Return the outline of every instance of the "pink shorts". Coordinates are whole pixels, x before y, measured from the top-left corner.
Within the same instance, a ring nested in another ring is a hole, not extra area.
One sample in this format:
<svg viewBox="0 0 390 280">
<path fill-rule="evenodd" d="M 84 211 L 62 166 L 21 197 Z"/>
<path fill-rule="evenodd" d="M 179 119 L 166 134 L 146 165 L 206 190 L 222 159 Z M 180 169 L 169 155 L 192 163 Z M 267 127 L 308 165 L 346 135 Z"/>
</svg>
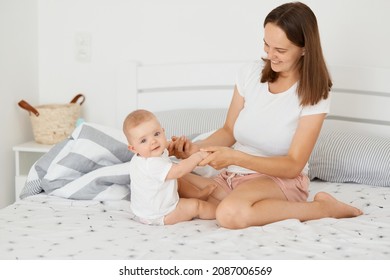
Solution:
<svg viewBox="0 0 390 280">
<path fill-rule="evenodd" d="M 243 174 L 235 173 L 225 171 L 213 178 L 227 193 L 228 193 L 246 181 L 265 176 L 272 179 L 280 188 L 283 192 L 288 201 L 294 201 L 298 202 L 302 201 L 306 201 L 308 197 L 308 188 L 310 180 L 306 175 L 301 173 L 299 176 L 293 179 L 281 178 L 258 173 Z"/>
</svg>

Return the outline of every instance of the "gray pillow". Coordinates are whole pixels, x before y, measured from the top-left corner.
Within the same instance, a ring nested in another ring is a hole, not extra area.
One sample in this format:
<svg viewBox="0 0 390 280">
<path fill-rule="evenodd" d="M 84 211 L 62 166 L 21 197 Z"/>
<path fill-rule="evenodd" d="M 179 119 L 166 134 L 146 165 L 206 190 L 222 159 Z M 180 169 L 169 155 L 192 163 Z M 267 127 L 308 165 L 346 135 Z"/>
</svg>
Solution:
<svg viewBox="0 0 390 280">
<path fill-rule="evenodd" d="M 390 138 L 384 137 L 360 134 L 356 132 L 352 132 L 328 129 L 322 131 L 309 160 L 309 179 L 313 179 L 317 178 L 325 181 L 342 183 L 347 182 L 351 182 L 379 186 L 385 186 L 390 187 Z"/>
<path fill-rule="evenodd" d="M 210 131 L 220 127 L 224 124 L 227 112 L 227 108 L 209 108 L 205 109 L 188 109 L 165 111 L 155 112 L 156 117 L 158 118 L 162 126 L 164 127 L 166 136 L 169 140 L 173 135 L 177 136 L 188 135 L 186 136 L 194 135 Z"/>
</svg>

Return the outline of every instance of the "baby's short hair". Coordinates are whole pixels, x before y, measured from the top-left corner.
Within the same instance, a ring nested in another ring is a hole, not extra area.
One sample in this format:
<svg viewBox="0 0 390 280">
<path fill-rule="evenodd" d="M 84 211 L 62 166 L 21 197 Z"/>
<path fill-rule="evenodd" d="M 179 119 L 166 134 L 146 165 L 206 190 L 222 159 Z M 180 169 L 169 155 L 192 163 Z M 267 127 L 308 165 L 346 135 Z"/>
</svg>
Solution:
<svg viewBox="0 0 390 280">
<path fill-rule="evenodd" d="M 128 114 L 124 121 L 123 126 L 123 131 L 126 132 L 126 130 L 133 128 L 146 121 L 153 119 L 157 118 L 156 117 L 153 113 L 147 110 L 143 109 L 138 109 Z"/>
</svg>

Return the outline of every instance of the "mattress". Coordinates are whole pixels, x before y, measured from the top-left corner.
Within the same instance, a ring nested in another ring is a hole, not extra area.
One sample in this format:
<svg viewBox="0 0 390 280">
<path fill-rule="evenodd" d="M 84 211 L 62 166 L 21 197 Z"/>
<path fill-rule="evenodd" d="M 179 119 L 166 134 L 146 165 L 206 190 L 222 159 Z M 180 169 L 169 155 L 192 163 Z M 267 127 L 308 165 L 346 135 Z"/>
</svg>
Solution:
<svg viewBox="0 0 390 280">
<path fill-rule="evenodd" d="M 0 260 L 45 260 L 49 259 L 66 260 L 76 259 L 81 260 L 132 260 L 188 260 L 192 259 L 209 260 L 248 260 L 252 259 L 287 260 L 307 260 L 311 259 L 322 260 L 378 260 L 390 258 L 390 188 L 356 184 L 311 181 L 309 201 L 318 191 L 326 191 L 341 200 L 362 209 L 365 213 L 357 218 L 343 219 L 335 219 L 329 218 L 305 222 L 291 219 L 266 225 L 237 230 L 231 230 L 219 227 L 215 220 L 195 220 L 167 226 L 151 226 L 140 224 L 133 220 L 129 201 L 110 201 L 74 200 L 40 194 L 28 197 L 0 210 Z"/>
</svg>

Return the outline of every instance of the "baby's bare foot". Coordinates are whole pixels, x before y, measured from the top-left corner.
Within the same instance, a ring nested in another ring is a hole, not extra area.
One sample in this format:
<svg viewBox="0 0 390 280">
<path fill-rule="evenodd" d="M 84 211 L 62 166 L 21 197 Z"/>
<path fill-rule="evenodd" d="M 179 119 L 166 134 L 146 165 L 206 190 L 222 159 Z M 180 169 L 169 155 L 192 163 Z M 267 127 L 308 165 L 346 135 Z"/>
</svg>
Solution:
<svg viewBox="0 0 390 280">
<path fill-rule="evenodd" d="M 363 214 L 363 212 L 359 209 L 350 205 L 344 203 L 338 200 L 329 194 L 324 192 L 319 192 L 321 193 L 316 194 L 314 198 L 314 200 L 322 204 L 329 214 L 329 217 L 336 218 L 347 218 L 359 216 Z"/>
<path fill-rule="evenodd" d="M 207 200 L 209 197 L 214 191 L 217 187 L 217 185 L 211 184 L 212 185 L 207 185 L 206 187 L 199 191 L 198 196 L 197 198 L 203 200 Z"/>
</svg>

